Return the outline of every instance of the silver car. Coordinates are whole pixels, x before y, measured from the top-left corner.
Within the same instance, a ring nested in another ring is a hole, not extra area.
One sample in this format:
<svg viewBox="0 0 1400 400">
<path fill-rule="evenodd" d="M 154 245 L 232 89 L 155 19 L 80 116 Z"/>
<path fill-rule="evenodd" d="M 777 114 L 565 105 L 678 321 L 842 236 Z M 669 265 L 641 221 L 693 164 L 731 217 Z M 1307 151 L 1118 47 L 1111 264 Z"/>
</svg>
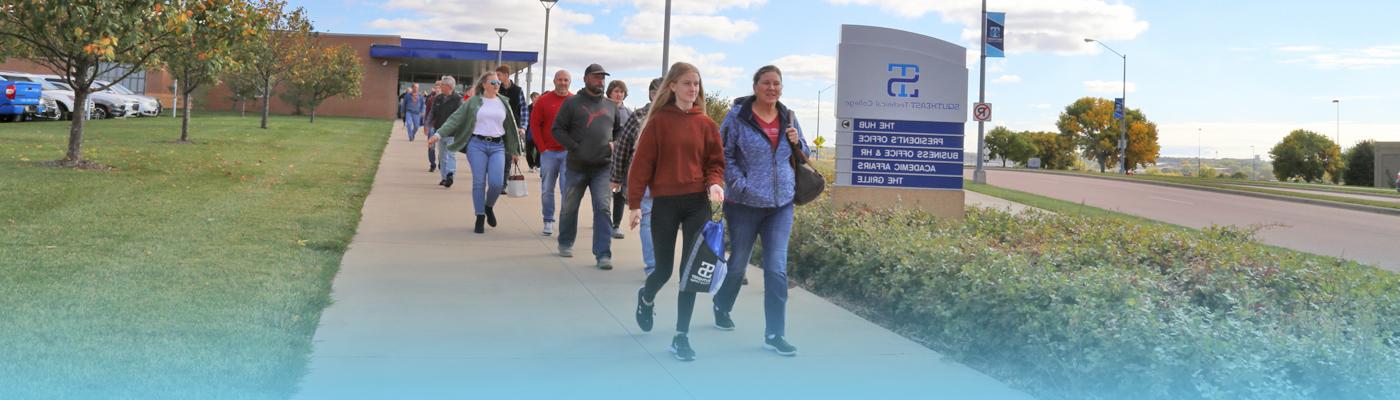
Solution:
<svg viewBox="0 0 1400 400">
<path fill-rule="evenodd" d="M 139 116 L 159 116 L 163 109 L 162 105 L 157 98 L 149 96 L 137 94 L 119 83 L 115 83 L 110 86 L 109 90 L 122 95 L 137 99 L 140 103 L 139 112 Z M 108 85 L 108 81 L 94 81 L 94 85 Z"/>
<path fill-rule="evenodd" d="M 94 92 L 89 93 L 89 99 L 94 103 L 94 110 L 89 119 L 123 118 L 138 115 L 140 102 L 138 99 L 116 93 L 109 90 L 108 91 Z M 62 88 L 72 90 L 61 76 L 53 75 L 41 75 L 42 78 Z"/>
</svg>

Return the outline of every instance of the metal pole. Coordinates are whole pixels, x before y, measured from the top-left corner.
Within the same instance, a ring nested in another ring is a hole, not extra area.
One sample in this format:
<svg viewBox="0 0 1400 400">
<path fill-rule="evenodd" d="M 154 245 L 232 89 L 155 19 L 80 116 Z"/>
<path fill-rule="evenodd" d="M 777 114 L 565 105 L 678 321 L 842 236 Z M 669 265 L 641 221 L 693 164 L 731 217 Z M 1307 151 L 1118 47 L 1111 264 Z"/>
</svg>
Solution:
<svg viewBox="0 0 1400 400">
<path fill-rule="evenodd" d="M 1198 169 L 1197 176 L 1198 179 L 1202 177 L 1201 175 L 1202 171 L 1201 160 L 1201 139 L 1202 129 L 1198 127 L 1198 161 L 1197 165 Z"/>
<path fill-rule="evenodd" d="M 548 47 L 549 29 L 550 13 L 554 2 L 544 2 L 546 10 L 546 22 L 544 36 L 543 56 L 542 65 L 542 93 L 544 87 L 548 87 L 545 82 L 551 82 L 548 76 L 548 70 L 547 66 L 548 56 Z"/>
<path fill-rule="evenodd" d="M 981 37 L 979 49 L 980 56 L 979 79 L 979 103 L 985 103 L 986 51 L 986 0 L 983 0 L 981 7 Z M 978 123 L 978 142 L 976 166 L 974 174 L 974 183 L 983 184 L 987 183 L 983 162 L 985 157 L 984 132 L 984 122 L 979 120 Z"/>
<path fill-rule="evenodd" d="M 499 35 L 498 44 L 498 54 L 496 66 L 500 66 L 502 63 L 503 57 L 503 48 L 502 50 L 503 42 L 503 35 Z"/>
<path fill-rule="evenodd" d="M 1123 107 L 1123 118 L 1120 123 L 1121 128 L 1119 145 L 1120 147 L 1120 162 L 1122 165 L 1122 173 L 1126 175 L 1128 171 L 1128 161 L 1126 155 L 1126 151 L 1128 143 L 1126 134 L 1128 122 L 1127 120 L 1128 114 L 1128 109 L 1126 99 L 1126 84 L 1127 62 L 1126 55 L 1122 55 L 1123 63 L 1123 81 L 1122 85 Z"/>
<path fill-rule="evenodd" d="M 1336 100 L 1332 101 L 1336 104 L 1336 132 L 1337 142 L 1338 146 L 1341 146 L 1340 135 L 1340 100 Z"/>
<path fill-rule="evenodd" d="M 666 0 L 665 5 L 664 30 L 663 45 L 662 73 L 661 75 L 664 79 L 668 71 L 669 65 L 669 47 L 670 39 L 671 17 L 671 0 Z"/>
</svg>

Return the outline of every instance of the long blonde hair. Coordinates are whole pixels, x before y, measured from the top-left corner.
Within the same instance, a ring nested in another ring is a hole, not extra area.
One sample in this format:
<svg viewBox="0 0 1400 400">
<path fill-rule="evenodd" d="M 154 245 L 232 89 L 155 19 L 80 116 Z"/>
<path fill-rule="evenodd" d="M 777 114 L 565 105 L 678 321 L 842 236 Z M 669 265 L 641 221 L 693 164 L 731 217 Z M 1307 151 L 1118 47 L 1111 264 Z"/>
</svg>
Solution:
<svg viewBox="0 0 1400 400">
<path fill-rule="evenodd" d="M 479 96 L 484 94 L 484 84 L 488 81 L 487 76 L 496 77 L 496 72 L 488 72 L 481 75 L 471 89 L 471 93 L 473 93 L 473 96 Z"/>
<path fill-rule="evenodd" d="M 642 125 L 641 131 L 645 132 L 649 123 L 658 110 L 666 106 L 672 105 L 676 101 L 676 97 L 670 86 L 678 81 L 683 75 L 693 72 L 700 77 L 700 72 L 698 68 L 691 64 L 684 62 L 676 62 L 669 69 L 667 74 L 662 81 L 655 100 L 653 101 L 646 118 Z M 703 83 L 703 78 L 699 80 L 699 95 L 693 107 L 697 106 L 703 109 L 706 107 L 705 93 Z"/>
</svg>

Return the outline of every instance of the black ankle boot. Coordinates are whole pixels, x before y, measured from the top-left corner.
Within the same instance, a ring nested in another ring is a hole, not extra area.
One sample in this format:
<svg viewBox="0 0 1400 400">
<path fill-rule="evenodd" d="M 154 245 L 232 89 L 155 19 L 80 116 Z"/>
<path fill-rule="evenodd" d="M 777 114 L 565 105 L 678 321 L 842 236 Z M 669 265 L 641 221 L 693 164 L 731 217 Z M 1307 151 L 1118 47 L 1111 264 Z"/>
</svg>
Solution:
<svg viewBox="0 0 1400 400">
<path fill-rule="evenodd" d="M 448 188 L 449 188 L 453 185 L 454 181 L 454 173 L 448 173 L 444 181 L 443 187 L 444 186 Z"/>
<path fill-rule="evenodd" d="M 492 207 L 487 206 L 489 207 L 485 207 L 485 211 L 486 223 L 493 228 L 497 226 L 497 220 Z"/>
<path fill-rule="evenodd" d="M 476 218 L 474 232 L 478 234 L 484 233 L 485 216 L 479 214 Z"/>
</svg>

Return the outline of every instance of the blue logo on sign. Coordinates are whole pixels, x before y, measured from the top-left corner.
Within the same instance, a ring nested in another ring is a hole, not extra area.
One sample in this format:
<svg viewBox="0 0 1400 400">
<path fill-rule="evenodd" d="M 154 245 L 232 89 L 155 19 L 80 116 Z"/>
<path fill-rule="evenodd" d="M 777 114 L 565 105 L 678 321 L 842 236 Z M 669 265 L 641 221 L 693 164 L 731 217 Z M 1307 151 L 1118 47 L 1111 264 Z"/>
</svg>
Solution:
<svg viewBox="0 0 1400 400">
<path fill-rule="evenodd" d="M 919 89 L 914 89 L 910 90 L 907 85 L 919 82 L 919 73 L 920 69 L 918 65 L 910 64 L 888 64 L 887 72 L 894 72 L 898 69 L 898 76 L 892 78 L 887 81 L 887 94 L 892 97 L 902 97 L 915 98 L 919 97 Z M 898 93 L 894 90 L 898 86 Z"/>
</svg>

